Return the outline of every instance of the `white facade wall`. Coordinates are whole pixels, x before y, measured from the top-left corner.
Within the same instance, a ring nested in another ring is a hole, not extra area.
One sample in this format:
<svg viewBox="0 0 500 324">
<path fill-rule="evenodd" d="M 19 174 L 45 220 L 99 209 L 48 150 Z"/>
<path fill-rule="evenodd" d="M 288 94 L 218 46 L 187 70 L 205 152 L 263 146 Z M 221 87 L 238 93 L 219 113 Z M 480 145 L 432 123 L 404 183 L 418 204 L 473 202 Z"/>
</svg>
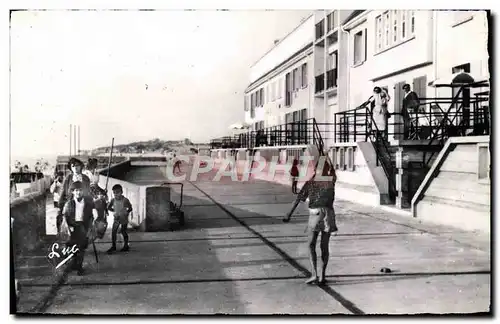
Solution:
<svg viewBox="0 0 500 324">
<path fill-rule="evenodd" d="M 405 41 L 380 52 L 376 52 L 376 18 L 385 11 L 372 10 L 364 13 L 357 17 L 346 26 L 350 34 L 347 45 L 344 38 L 343 47 L 348 46 L 349 56 L 346 63 L 349 71 L 348 82 L 348 96 L 351 110 L 365 101 L 371 94 L 374 86 L 388 86 L 390 96 L 394 99 L 394 85 L 398 82 L 405 81 L 411 85 L 413 79 L 422 76 L 427 76 L 427 83 L 439 78 L 449 76 L 452 72 L 452 67 L 467 63 L 471 63 L 471 73 L 485 78 L 489 77 L 488 68 L 487 40 L 488 34 L 486 13 L 477 11 L 466 14 L 448 11 L 415 10 L 415 31 L 413 36 L 409 36 Z M 360 31 L 367 31 L 366 60 L 359 64 L 353 64 L 354 34 Z M 442 90 L 448 93 L 440 93 L 433 88 L 427 87 L 426 91 L 427 97 L 444 96 L 451 96 L 450 90 Z M 455 22 L 466 19 L 463 23 L 457 26 Z"/>
<path fill-rule="evenodd" d="M 485 11 L 451 12 L 441 11 L 435 12 L 436 28 L 435 38 L 436 48 L 436 59 L 434 68 L 437 78 L 447 77 L 452 71 L 453 67 L 469 63 L 471 73 L 474 77 L 488 80 L 490 75 L 488 65 L 488 59 L 489 57 L 487 49 L 488 43 L 488 23 Z M 449 89 L 441 89 L 435 92 L 441 96 L 451 96 Z M 471 90 L 471 94 L 477 91 L 483 91 L 487 89 L 479 89 L 475 90 Z"/>
<path fill-rule="evenodd" d="M 250 84 L 256 81 L 262 76 L 276 68 L 280 64 L 286 61 L 295 53 L 313 41 L 314 33 L 314 16 L 310 16 L 294 30 L 284 38 L 251 67 L 250 76 Z"/>
</svg>

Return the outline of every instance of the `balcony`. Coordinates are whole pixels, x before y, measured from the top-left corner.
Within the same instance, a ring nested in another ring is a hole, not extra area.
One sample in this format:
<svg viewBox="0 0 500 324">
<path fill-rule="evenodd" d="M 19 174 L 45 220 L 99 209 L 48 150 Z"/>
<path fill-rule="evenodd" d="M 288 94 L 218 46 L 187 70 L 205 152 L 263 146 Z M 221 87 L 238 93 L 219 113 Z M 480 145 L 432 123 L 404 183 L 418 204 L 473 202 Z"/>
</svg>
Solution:
<svg viewBox="0 0 500 324">
<path fill-rule="evenodd" d="M 316 38 L 315 39 L 317 40 L 324 36 L 325 34 L 325 27 L 324 20 L 323 20 L 316 24 L 315 29 L 315 34 Z"/>
<path fill-rule="evenodd" d="M 325 90 L 324 83 L 324 73 L 315 77 L 315 94 L 319 94 L 323 92 Z"/>
<path fill-rule="evenodd" d="M 337 13 L 334 11 L 328 15 L 327 18 L 327 33 L 329 33 L 336 29 L 338 26 Z"/>
<path fill-rule="evenodd" d="M 327 92 L 331 92 L 331 91 L 336 89 L 337 87 L 338 76 L 337 69 L 332 69 L 328 71 L 327 72 Z"/>
</svg>

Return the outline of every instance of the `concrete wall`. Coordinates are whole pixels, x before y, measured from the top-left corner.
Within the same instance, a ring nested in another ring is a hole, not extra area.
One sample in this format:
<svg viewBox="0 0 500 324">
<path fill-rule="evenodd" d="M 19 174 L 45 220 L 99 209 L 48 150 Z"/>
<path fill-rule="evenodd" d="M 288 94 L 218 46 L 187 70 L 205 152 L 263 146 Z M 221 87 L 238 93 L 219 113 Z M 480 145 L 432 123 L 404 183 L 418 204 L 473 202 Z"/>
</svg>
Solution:
<svg viewBox="0 0 500 324">
<path fill-rule="evenodd" d="M 387 179 L 381 166 L 376 166 L 376 156 L 372 144 L 368 142 L 360 142 L 356 143 L 352 143 L 338 143 L 330 149 L 329 154 L 332 161 L 336 166 L 337 181 L 336 188 L 337 186 L 336 195 L 338 198 L 366 205 L 377 206 L 381 204 L 382 195 L 387 195 L 388 189 Z M 343 150 L 345 158 L 341 158 L 341 151 Z M 351 158 L 351 162 L 347 161 Z"/>
<path fill-rule="evenodd" d="M 444 11 L 435 12 L 436 28 L 436 53 L 435 68 L 436 78 L 440 78 L 445 77 L 451 73 L 453 67 L 468 63 L 470 63 L 471 73 L 474 76 L 489 79 L 488 59 L 489 57 L 487 49 L 488 43 L 488 23 L 485 11 L 450 12 Z M 450 96 L 452 92 L 448 89 L 440 89 L 435 92 L 441 96 Z M 486 89 L 472 89 L 471 94 L 482 91 Z"/>
<path fill-rule="evenodd" d="M 451 138 L 441 152 L 412 201 L 413 216 L 434 222 L 454 226 L 466 230 L 476 230 L 490 233 L 491 203 L 490 198 L 491 184 L 489 178 L 479 179 L 478 173 L 480 169 L 485 167 L 489 168 L 489 151 L 480 160 L 478 146 L 483 145 L 489 148 L 489 136 L 478 136 L 462 138 Z"/>
<path fill-rule="evenodd" d="M 10 204 L 10 217 L 13 218 L 12 232 L 14 245 L 15 256 L 26 254 L 40 247 L 41 240 L 45 234 L 46 202 L 46 194 L 43 192 L 36 192 L 13 200 Z"/>
<path fill-rule="evenodd" d="M 17 191 L 16 193 L 16 197 L 21 197 L 34 193 L 39 192 L 43 192 L 48 191 L 52 182 L 52 177 L 45 174 L 44 178 L 40 179 L 28 184 L 16 184 Z"/>
<path fill-rule="evenodd" d="M 108 182 L 108 196 L 109 200 L 113 198 L 112 187 L 117 184 L 121 185 L 123 188 L 123 195 L 129 199 L 132 205 L 133 211 L 133 217 L 134 223 L 141 224 L 144 226 L 145 217 L 143 205 L 145 202 L 145 194 L 142 195 L 141 186 L 122 180 L 131 167 L 131 161 L 127 161 L 110 166 L 110 176 Z M 107 168 L 99 170 L 100 175 L 98 184 L 102 188 L 106 188 Z"/>
<path fill-rule="evenodd" d="M 130 170 L 131 164 L 131 162 L 132 161 L 128 160 L 123 162 L 112 165 L 110 169 L 109 170 L 109 177 L 112 178 L 123 179 L 124 175 Z M 108 174 L 108 168 L 104 168 L 97 171 L 100 176 L 99 177 L 99 184 L 104 178 L 104 183 L 105 185 L 105 180 Z"/>
</svg>

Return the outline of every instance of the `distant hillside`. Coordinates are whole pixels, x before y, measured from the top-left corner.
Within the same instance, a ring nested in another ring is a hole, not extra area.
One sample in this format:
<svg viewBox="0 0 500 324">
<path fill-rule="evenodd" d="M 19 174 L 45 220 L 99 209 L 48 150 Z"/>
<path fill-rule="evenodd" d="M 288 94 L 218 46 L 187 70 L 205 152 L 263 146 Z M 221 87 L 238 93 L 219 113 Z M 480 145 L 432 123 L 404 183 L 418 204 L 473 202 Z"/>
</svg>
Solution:
<svg viewBox="0 0 500 324">
<path fill-rule="evenodd" d="M 192 143 L 190 139 L 179 140 L 175 141 L 169 140 L 165 141 L 157 138 L 153 140 L 133 142 L 132 143 L 115 145 L 113 151 L 117 153 L 160 153 L 164 154 L 170 152 L 177 152 L 181 154 L 190 152 L 197 153 L 192 150 L 196 150 L 197 145 L 206 145 L 204 144 L 196 144 Z M 111 146 L 104 146 L 93 150 L 93 154 L 109 153 Z"/>
</svg>

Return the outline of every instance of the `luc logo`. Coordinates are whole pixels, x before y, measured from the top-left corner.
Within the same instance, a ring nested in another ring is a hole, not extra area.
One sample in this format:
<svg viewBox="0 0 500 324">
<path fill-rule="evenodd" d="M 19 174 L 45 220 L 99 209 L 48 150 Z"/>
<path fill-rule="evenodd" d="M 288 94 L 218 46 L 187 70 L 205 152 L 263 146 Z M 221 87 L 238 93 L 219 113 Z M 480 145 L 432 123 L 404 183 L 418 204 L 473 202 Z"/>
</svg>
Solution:
<svg viewBox="0 0 500 324">
<path fill-rule="evenodd" d="M 70 247 L 64 247 L 60 248 L 58 243 L 53 243 L 49 252 L 48 257 L 52 264 L 53 263 L 58 263 L 55 268 L 57 269 L 63 265 L 75 255 L 79 250 L 76 244 Z M 59 262 L 60 258 L 64 258 L 63 260 Z"/>
</svg>

